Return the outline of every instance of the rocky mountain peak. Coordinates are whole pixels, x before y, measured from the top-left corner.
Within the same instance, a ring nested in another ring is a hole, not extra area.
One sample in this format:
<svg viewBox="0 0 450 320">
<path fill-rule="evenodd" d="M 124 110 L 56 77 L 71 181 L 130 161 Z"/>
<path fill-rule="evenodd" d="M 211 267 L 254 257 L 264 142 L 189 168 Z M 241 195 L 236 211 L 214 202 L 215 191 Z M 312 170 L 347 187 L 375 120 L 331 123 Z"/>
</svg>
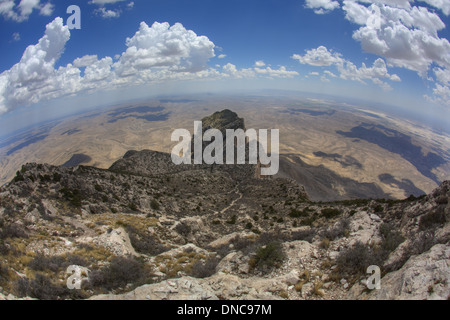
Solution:
<svg viewBox="0 0 450 320">
<path fill-rule="evenodd" d="M 228 109 L 220 111 L 216 112 L 213 114 L 202 119 L 203 127 L 203 132 L 209 129 L 214 128 L 220 130 L 224 135 L 227 129 L 235 130 L 240 129 L 245 130 L 244 119 L 239 117 L 236 113 Z"/>
</svg>

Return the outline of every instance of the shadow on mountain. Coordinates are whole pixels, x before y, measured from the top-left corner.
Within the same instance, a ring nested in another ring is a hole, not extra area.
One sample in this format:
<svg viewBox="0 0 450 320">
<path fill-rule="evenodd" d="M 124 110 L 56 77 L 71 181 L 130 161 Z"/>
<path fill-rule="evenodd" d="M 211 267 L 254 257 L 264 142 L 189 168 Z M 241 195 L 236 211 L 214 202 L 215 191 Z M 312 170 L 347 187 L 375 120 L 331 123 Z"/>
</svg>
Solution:
<svg viewBox="0 0 450 320">
<path fill-rule="evenodd" d="M 326 158 L 330 159 L 339 163 L 345 168 L 351 166 L 361 169 L 363 168 L 363 165 L 357 160 L 354 157 L 347 155 L 343 157 L 342 155 L 336 153 L 330 154 L 320 151 L 312 153 L 317 157 Z"/>
<path fill-rule="evenodd" d="M 145 106 L 139 106 L 135 107 L 128 107 L 116 109 L 115 111 L 109 113 L 108 115 L 112 117 L 107 123 L 114 123 L 121 119 L 130 118 L 143 119 L 149 122 L 156 121 L 165 121 L 170 117 L 170 112 L 162 113 L 165 109 L 164 107 L 160 106 L 153 107 Z"/>
<path fill-rule="evenodd" d="M 28 139 L 24 142 L 14 147 L 9 150 L 8 151 L 6 155 L 8 156 L 30 145 L 40 141 L 43 140 L 49 136 L 46 134 L 42 134 L 44 135 L 39 135 L 32 137 Z"/>
<path fill-rule="evenodd" d="M 277 176 L 282 177 L 288 177 L 295 180 L 296 182 L 304 187 L 309 197 L 313 201 L 331 201 L 346 200 L 364 198 L 392 198 L 389 194 L 384 193 L 382 189 L 374 183 L 361 183 L 349 178 L 342 177 L 323 166 L 315 166 L 309 165 L 304 162 L 296 154 L 285 154 L 280 156 L 280 170 Z"/>
<path fill-rule="evenodd" d="M 416 187 L 412 181 L 408 179 L 402 179 L 401 181 L 394 178 L 392 175 L 386 173 L 378 176 L 379 179 L 382 183 L 387 184 L 393 185 L 401 189 L 405 190 L 406 194 L 415 196 L 416 197 L 417 197 L 426 193 L 422 190 Z"/>
<path fill-rule="evenodd" d="M 362 123 L 362 124 L 351 129 L 350 132 L 346 132 L 338 130 L 337 133 L 348 138 L 357 138 L 377 145 L 393 153 L 398 154 L 415 166 L 420 173 L 439 184 L 441 183 L 431 170 L 445 163 L 445 160 L 437 154 L 430 152 L 425 156 L 422 152 L 422 148 L 413 144 L 411 137 L 392 129 L 387 128 L 381 125 L 377 125 L 366 123 Z"/>
<path fill-rule="evenodd" d="M 67 162 L 62 165 L 62 167 L 72 167 L 77 166 L 81 164 L 90 162 L 92 159 L 88 155 L 82 154 L 74 154 Z"/>
<path fill-rule="evenodd" d="M 325 116 L 323 115 L 329 116 L 334 115 L 336 111 L 334 110 L 320 111 L 308 109 L 293 108 L 289 108 L 286 110 L 280 112 L 285 113 L 287 113 L 293 115 L 297 115 L 301 113 L 307 114 L 311 116 Z"/>
</svg>

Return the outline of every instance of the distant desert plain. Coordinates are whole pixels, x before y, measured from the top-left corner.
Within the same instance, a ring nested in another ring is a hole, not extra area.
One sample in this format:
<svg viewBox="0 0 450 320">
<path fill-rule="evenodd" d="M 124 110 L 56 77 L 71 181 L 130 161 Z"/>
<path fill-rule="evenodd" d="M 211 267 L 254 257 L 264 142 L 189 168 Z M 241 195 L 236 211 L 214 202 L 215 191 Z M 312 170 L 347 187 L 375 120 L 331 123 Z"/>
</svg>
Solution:
<svg viewBox="0 0 450 320">
<path fill-rule="evenodd" d="M 34 162 L 68 166 L 87 165 L 102 168 L 108 168 L 128 151 L 148 149 L 170 153 L 176 142 L 171 142 L 171 134 L 175 129 L 183 128 L 193 132 L 193 123 L 219 110 L 230 109 L 244 119 L 246 129 L 280 129 L 280 170 L 277 176 L 290 177 L 304 186 L 311 200 L 328 201 L 358 198 L 384 198 L 403 199 L 412 194 L 416 196 L 430 192 L 443 181 L 450 179 L 450 136 L 422 124 L 373 110 L 346 103 L 315 99 L 275 96 L 199 96 L 153 99 L 101 108 L 43 124 L 0 141 L 0 185 L 8 183 L 23 164 Z"/>
</svg>

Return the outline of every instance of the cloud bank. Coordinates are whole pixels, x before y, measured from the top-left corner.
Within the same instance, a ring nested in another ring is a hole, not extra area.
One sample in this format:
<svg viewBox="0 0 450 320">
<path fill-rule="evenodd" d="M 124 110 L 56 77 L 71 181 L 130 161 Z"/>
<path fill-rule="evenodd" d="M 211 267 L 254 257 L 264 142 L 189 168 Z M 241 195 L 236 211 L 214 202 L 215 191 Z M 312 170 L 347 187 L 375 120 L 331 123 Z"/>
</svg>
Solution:
<svg viewBox="0 0 450 320">
<path fill-rule="evenodd" d="M 77 58 L 67 65 L 55 68 L 56 63 L 62 54 L 66 45 L 70 38 L 70 31 L 61 18 L 57 18 L 46 26 L 45 34 L 37 44 L 28 46 L 20 61 L 10 69 L 0 74 L 0 114 L 13 110 L 18 107 L 30 105 L 45 100 L 84 93 L 88 93 L 172 80 L 224 79 L 233 78 L 289 78 L 299 74 L 294 71 L 290 71 L 282 66 L 276 69 L 259 64 L 251 69 L 237 69 L 235 65 L 227 64 L 220 70 L 208 66 L 208 62 L 215 56 L 215 44 L 205 36 L 199 36 L 191 30 L 186 30 L 180 22 L 171 26 L 167 23 L 153 23 L 152 27 L 142 21 L 137 32 L 125 41 L 127 47 L 126 51 L 112 58 L 107 56 L 100 59 L 97 55 L 88 55 Z"/>
<path fill-rule="evenodd" d="M 353 33 L 353 39 L 360 42 L 362 49 L 366 52 L 375 54 L 385 59 L 388 66 L 403 68 L 417 72 L 424 79 L 434 79 L 435 88 L 433 97 L 426 97 L 431 101 L 450 106 L 448 82 L 444 81 L 437 75 L 443 73 L 450 73 L 450 42 L 445 38 L 439 37 L 439 31 L 443 30 L 446 26 L 437 13 L 427 7 L 419 5 L 425 3 L 435 8 L 448 16 L 450 12 L 450 0 L 423 0 L 419 1 L 409 0 L 344 0 L 341 7 L 346 19 L 356 25 L 357 29 Z M 339 6 L 330 7 L 325 5 L 330 1 L 314 0 L 308 0 L 307 3 L 311 3 L 310 8 L 323 8 L 329 10 L 339 9 Z M 332 63 L 334 62 L 321 59 L 321 63 Z M 304 62 L 315 66 L 314 61 L 306 61 Z M 374 28 L 373 21 L 378 22 Z M 329 59 L 336 58 L 328 55 Z M 442 71 L 435 72 L 436 68 Z"/>
</svg>

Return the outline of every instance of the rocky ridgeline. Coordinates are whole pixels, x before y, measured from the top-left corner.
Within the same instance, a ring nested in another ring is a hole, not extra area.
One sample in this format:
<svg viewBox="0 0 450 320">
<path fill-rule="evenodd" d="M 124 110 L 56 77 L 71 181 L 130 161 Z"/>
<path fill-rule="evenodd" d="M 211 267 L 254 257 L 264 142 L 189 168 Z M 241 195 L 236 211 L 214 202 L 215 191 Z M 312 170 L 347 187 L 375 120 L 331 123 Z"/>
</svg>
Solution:
<svg viewBox="0 0 450 320">
<path fill-rule="evenodd" d="M 82 166 L 69 168 L 38 164 L 26 164 L 17 174 L 14 180 L 0 191 L 0 299 L 230 299 L 448 299 L 450 295 L 449 242 L 450 182 L 446 181 L 429 195 L 418 198 L 412 197 L 401 201 L 387 200 L 353 200 L 334 202 L 311 202 L 303 189 L 290 179 L 257 179 L 254 165 L 218 166 L 173 166 L 168 154 L 151 151 L 130 151 L 107 170 Z M 72 264 L 89 270 L 89 280 L 84 281 L 81 290 L 68 290 L 66 269 Z M 369 290 L 366 285 L 368 275 L 366 271 L 371 264 L 381 268 L 381 290 Z"/>
</svg>

